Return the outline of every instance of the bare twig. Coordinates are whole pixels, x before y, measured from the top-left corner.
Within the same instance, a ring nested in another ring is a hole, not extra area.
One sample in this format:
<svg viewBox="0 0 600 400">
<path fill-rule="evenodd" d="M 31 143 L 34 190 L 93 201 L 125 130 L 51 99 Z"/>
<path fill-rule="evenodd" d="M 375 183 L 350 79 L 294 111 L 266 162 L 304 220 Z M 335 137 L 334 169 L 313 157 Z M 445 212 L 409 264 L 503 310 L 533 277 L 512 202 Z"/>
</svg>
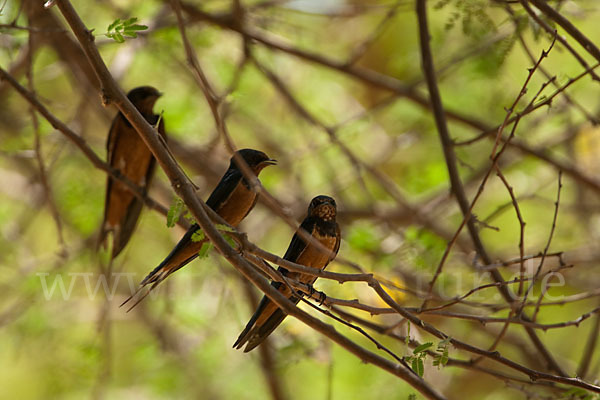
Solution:
<svg viewBox="0 0 600 400">
<path fill-rule="evenodd" d="M 436 80 L 431 51 L 429 43 L 430 39 L 427 20 L 426 0 L 417 0 L 416 9 L 419 25 L 419 32 L 423 70 L 426 78 L 437 128 L 441 140 L 451 184 L 452 191 L 456 198 L 464 217 L 462 225 L 466 224 L 473 243 L 478 254 L 486 264 L 491 264 L 492 260 L 485 249 L 477 231 L 474 221 L 471 217 L 471 209 L 462 185 L 458 171 L 452 141 L 449 135 L 445 114 Z M 567 376 L 531 328 L 526 326 L 527 332 L 535 346 L 545 359 L 552 370 L 556 371 L 562 375 Z M 513 302 L 513 297 L 506 286 L 499 286 L 500 292 L 508 303 Z M 494 280 L 501 283 L 503 279 L 497 270 L 492 270 L 491 273 Z M 503 150 L 493 154 L 494 164 Z M 441 262 L 435 276 L 439 276 L 443 265 Z M 436 282 L 433 278 L 430 287 Z"/>
<path fill-rule="evenodd" d="M 527 1 L 528 1 L 532 4 L 548 17 L 554 21 L 572 36 L 583 48 L 599 62 L 600 62 L 600 49 L 587 37 L 566 18 L 560 13 L 551 7 L 546 1 L 542 0 L 521 0 L 521 4 L 527 9 Z M 583 63 L 581 64 L 585 67 L 588 66 Z"/>
<path fill-rule="evenodd" d="M 57 207 L 54 198 L 53 190 L 48 181 L 48 177 L 42 153 L 39 122 L 34 108 L 30 104 L 29 108 L 34 132 L 34 150 L 39 172 L 39 177 L 45 194 L 45 198 L 56 226 L 58 241 L 62 258 L 66 258 L 66 245 L 64 239 L 62 221 Z M 28 51 L 26 75 L 30 92 L 34 92 L 33 73 L 33 60 L 32 53 Z M 28 39 L 28 44 L 29 48 L 33 48 L 32 32 L 29 32 Z"/>
<path fill-rule="evenodd" d="M 585 379 L 589 369 L 592 358 L 595 353 L 595 350 L 598 342 L 598 338 L 600 330 L 600 314 L 597 313 L 594 320 L 594 324 L 591 329 L 588 338 L 586 345 L 584 348 L 579 366 L 577 370 L 577 376 Z"/>
<path fill-rule="evenodd" d="M 517 218 L 519 222 L 520 230 L 519 248 L 520 256 L 520 278 L 521 282 L 519 284 L 518 291 L 518 295 L 521 296 L 523 291 L 523 280 L 525 276 L 525 269 L 524 244 L 525 226 L 526 224 L 522 217 L 520 209 L 512 187 L 508 182 L 498 166 L 496 166 L 497 174 L 508 191 L 516 213 Z M 544 255 L 542 258 L 546 257 Z"/>
<path fill-rule="evenodd" d="M 542 269 L 551 244 L 554 233 L 556 228 L 558 213 L 560 205 L 560 197 L 562 186 L 562 174 L 559 170 L 558 178 L 558 182 L 557 195 L 551 228 L 546 245 L 542 254 L 539 264 L 532 281 L 526 292 L 524 297 L 522 303 L 519 313 L 521 313 L 523 309 L 523 305 L 525 304 L 528 295 L 532 289 L 540 272 Z M 534 322 L 539 311 L 539 306 L 544 296 L 540 294 L 533 316 L 533 320 Z"/>
</svg>

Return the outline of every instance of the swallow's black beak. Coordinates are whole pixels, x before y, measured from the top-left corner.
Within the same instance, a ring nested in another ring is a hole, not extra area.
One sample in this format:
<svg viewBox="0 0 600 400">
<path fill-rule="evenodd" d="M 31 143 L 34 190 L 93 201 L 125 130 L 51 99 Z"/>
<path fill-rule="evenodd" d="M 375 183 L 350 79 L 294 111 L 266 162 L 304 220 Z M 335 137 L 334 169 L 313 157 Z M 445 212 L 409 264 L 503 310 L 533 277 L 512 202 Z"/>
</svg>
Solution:
<svg viewBox="0 0 600 400">
<path fill-rule="evenodd" d="M 270 165 L 277 165 L 277 160 L 273 159 L 268 159 L 266 160 L 261 162 L 261 164 L 263 164 L 267 166 Z"/>
</svg>

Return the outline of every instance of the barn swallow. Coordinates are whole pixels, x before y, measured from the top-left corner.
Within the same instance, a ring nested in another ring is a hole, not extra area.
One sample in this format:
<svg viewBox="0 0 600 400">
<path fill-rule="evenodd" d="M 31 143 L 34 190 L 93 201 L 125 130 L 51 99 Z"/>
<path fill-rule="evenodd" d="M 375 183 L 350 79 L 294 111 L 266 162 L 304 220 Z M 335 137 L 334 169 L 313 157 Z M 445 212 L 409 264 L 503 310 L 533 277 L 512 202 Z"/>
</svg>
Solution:
<svg viewBox="0 0 600 400">
<path fill-rule="evenodd" d="M 206 202 L 207 206 L 211 208 L 229 224 L 235 227 L 246 217 L 256 204 L 258 197 L 256 192 L 252 190 L 249 183 L 243 175 L 235 160 L 232 156 L 229 167 Z M 147 285 L 152 284 L 150 291 L 171 274 L 184 266 L 197 257 L 199 252 L 206 240 L 194 241 L 191 237 L 201 229 L 198 224 L 193 224 L 167 257 L 152 271 L 148 274 L 140 284 L 140 289 Z M 254 175 L 258 176 L 262 169 L 270 165 L 275 165 L 277 161 L 268 157 L 265 153 L 251 149 L 242 149 L 237 152 L 251 169 Z M 140 302 L 146 296 L 142 296 L 130 309 Z M 123 305 L 135 296 L 136 292 L 121 305 Z"/>
<path fill-rule="evenodd" d="M 308 214 L 293 237 L 291 242 L 284 256 L 285 260 L 310 267 L 324 269 L 336 256 L 340 247 L 341 237 L 339 226 L 336 222 L 336 204 L 334 199 L 328 196 L 321 195 L 313 198 L 308 208 Z M 244 352 L 249 352 L 264 341 L 284 319 L 286 315 L 279 307 L 268 298 L 264 296 L 254 314 L 243 331 L 239 336 L 233 347 L 239 349 L 247 343 Z M 315 281 L 317 277 L 297 272 L 291 272 L 280 266 L 277 270 L 288 278 L 294 279 L 311 286 Z M 296 304 L 300 301 L 301 293 L 292 294 L 288 286 L 280 282 L 272 282 L 271 285 Z M 305 241 L 299 234 L 299 230 L 303 230 L 321 243 L 329 252 Z"/>
<path fill-rule="evenodd" d="M 107 143 L 107 158 L 111 167 L 117 169 L 126 177 L 141 188 L 144 194 L 147 193 L 155 168 L 155 158 L 133 126 L 129 122 L 120 111 L 114 119 L 110 128 Z M 123 184 L 108 176 L 107 183 L 104 216 L 99 239 L 99 244 L 105 243 L 108 233 L 113 232 L 112 258 L 115 258 L 123 249 L 131 237 L 142 209 L 143 201 L 137 197 Z M 159 121 L 159 116 L 153 113 L 154 104 L 162 94 L 154 88 L 149 86 L 142 86 L 131 90 L 127 96 L 133 104 L 150 124 L 154 126 Z M 161 118 L 158 130 L 162 137 L 166 138 L 164 126 L 164 122 Z"/>
</svg>

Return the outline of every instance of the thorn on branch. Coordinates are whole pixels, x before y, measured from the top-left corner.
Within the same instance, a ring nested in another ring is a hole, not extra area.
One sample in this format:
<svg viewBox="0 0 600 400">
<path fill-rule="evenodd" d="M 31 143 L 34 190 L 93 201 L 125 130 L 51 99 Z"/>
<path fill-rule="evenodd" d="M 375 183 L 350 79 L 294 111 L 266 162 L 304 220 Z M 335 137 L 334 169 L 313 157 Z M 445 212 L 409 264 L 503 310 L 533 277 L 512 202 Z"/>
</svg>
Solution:
<svg viewBox="0 0 600 400">
<path fill-rule="evenodd" d="M 112 100 L 110 96 L 107 91 L 103 88 L 102 87 L 101 94 L 101 98 L 102 104 L 105 108 L 106 107 L 112 103 Z"/>
<path fill-rule="evenodd" d="M 89 29 L 91 30 L 86 30 L 85 32 L 87 36 L 89 41 L 91 42 L 95 42 L 95 35 L 94 37 L 93 33 L 95 29 Z"/>
</svg>

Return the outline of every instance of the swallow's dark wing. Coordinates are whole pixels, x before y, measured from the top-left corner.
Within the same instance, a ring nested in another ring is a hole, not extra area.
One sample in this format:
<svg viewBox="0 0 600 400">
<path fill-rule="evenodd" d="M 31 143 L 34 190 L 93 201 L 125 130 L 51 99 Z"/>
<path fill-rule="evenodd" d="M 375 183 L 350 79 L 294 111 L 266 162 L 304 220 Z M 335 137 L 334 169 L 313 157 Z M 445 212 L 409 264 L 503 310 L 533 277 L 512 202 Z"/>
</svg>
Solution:
<svg viewBox="0 0 600 400">
<path fill-rule="evenodd" d="M 120 112 L 114 119 L 109 130 L 106 147 L 107 149 L 107 163 L 113 168 L 115 150 L 119 136 L 118 132 L 126 127 Z M 104 244 L 107 235 L 110 230 L 107 226 L 108 212 L 112 190 L 112 183 L 113 179 L 108 175 L 105 196 L 105 203 L 104 214 L 99 237 L 98 245 Z"/>
<path fill-rule="evenodd" d="M 286 315 L 281 309 L 266 296 L 263 296 L 258 308 L 243 331 L 238 338 L 233 347 L 239 349 L 247 342 L 248 344 L 243 352 L 249 352 L 265 340 L 274 329 L 282 322 Z M 306 248 L 307 244 L 296 231 L 285 254 L 284 259 L 293 262 L 295 262 Z M 272 282 L 272 286 L 277 289 L 285 295 L 292 301 L 297 304 L 300 299 L 293 295 L 287 286 L 279 282 Z M 313 232 L 317 221 L 311 217 L 306 217 L 298 230 L 302 229 L 309 234 Z M 286 275 L 289 271 L 282 267 L 277 268 L 282 274 Z"/>
<path fill-rule="evenodd" d="M 296 232 L 293 237 L 283 258 L 286 260 L 293 262 L 296 262 L 299 257 L 308 245 L 305 240 L 301 238 L 300 234 Z M 303 221 L 298 230 L 298 231 L 303 230 L 309 235 L 312 235 L 316 225 L 316 219 L 313 217 L 306 217 Z"/>
<path fill-rule="evenodd" d="M 135 229 L 138 219 L 143 207 L 143 201 L 136 197 L 131 201 L 121 227 L 118 237 L 115 241 L 113 249 L 113 258 L 116 257 L 129 241 Z M 156 166 L 156 159 L 151 155 L 145 175 L 145 182 L 142 188 L 144 195 L 147 195 L 150 186 L 153 179 Z M 164 124 L 164 119 L 161 119 L 158 129 L 160 135 L 166 139 L 166 136 Z M 148 122 L 154 126 L 158 120 L 158 116 L 155 115 L 151 118 L 147 118 Z"/>
<path fill-rule="evenodd" d="M 110 128 L 107 143 L 107 155 L 108 163 L 114 168 L 119 169 L 122 174 L 141 187 L 145 195 L 155 171 L 155 160 L 152 154 L 136 131 L 121 114 L 117 114 Z M 99 244 L 105 241 L 109 231 L 113 231 L 113 241 L 112 258 L 116 257 L 122 250 L 131 238 L 143 206 L 143 201 L 130 192 L 127 187 L 108 176 L 107 183 L 104 218 L 99 239 Z M 144 116 L 149 123 L 157 124 L 158 116 L 152 114 Z M 161 136 L 165 137 L 164 123 L 161 119 L 159 130 Z"/>
<path fill-rule="evenodd" d="M 339 226 L 340 225 L 336 223 L 335 229 L 336 235 L 336 244 L 333 250 L 333 253 L 329 261 L 330 263 L 336 257 L 339 251 L 341 243 L 341 231 Z"/>
<path fill-rule="evenodd" d="M 210 208 L 217 212 L 221 207 L 230 197 L 233 192 L 242 179 L 242 175 L 240 171 L 236 169 L 228 169 L 215 188 L 207 200 L 206 203 Z"/>
</svg>

